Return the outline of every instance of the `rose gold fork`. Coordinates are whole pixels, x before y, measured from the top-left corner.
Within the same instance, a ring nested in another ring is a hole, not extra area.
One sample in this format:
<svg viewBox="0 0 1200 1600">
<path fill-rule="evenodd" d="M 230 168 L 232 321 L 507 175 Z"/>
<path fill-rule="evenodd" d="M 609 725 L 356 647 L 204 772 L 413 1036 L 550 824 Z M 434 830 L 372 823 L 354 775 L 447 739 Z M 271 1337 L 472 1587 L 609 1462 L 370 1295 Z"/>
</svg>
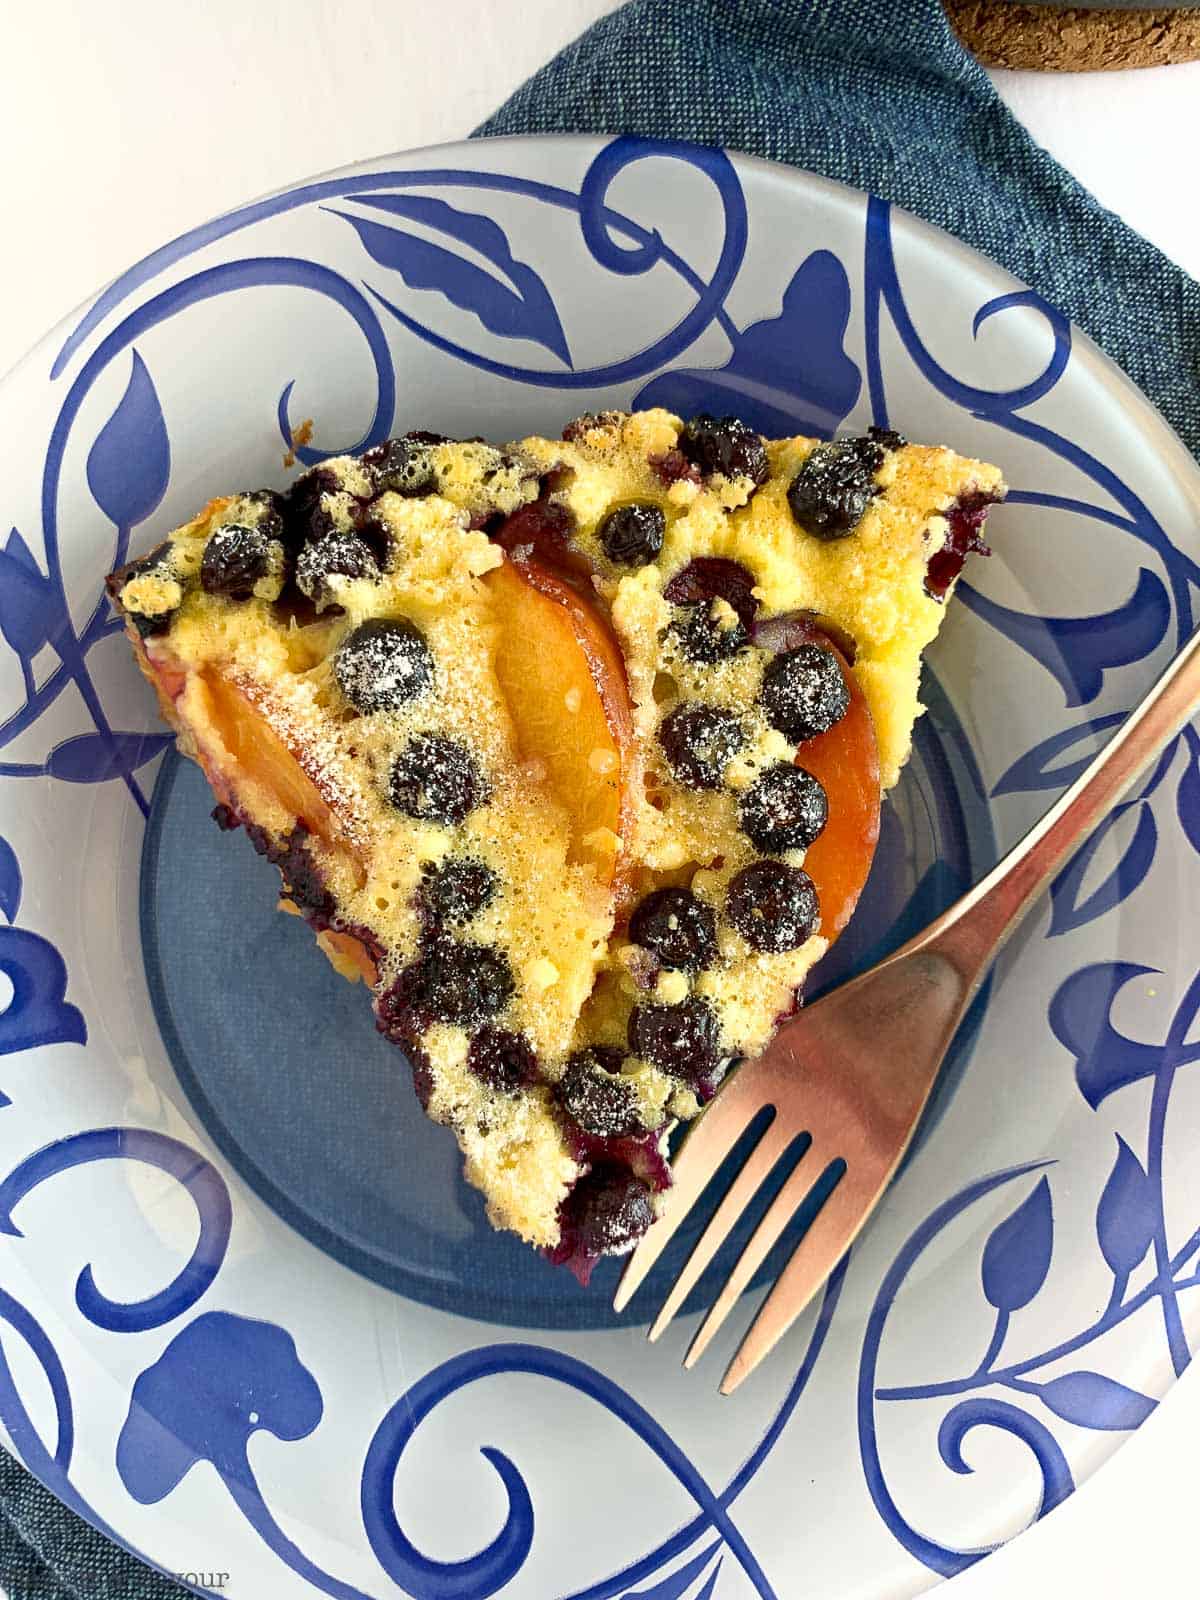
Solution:
<svg viewBox="0 0 1200 1600">
<path fill-rule="evenodd" d="M 623 1309 L 710 1181 L 758 1115 L 769 1107 L 774 1113 L 694 1248 L 649 1332 L 650 1340 L 659 1338 L 787 1148 L 807 1133 L 811 1141 L 745 1247 L 685 1356 L 685 1368 L 698 1360 L 802 1204 L 820 1206 L 731 1361 L 720 1388 L 731 1394 L 772 1349 L 832 1271 L 871 1214 L 909 1144 L 956 1029 L 998 950 L 1071 853 L 1200 706 L 1200 632 L 1196 633 L 1102 751 L 1039 822 L 977 886 L 897 952 L 786 1022 L 762 1056 L 741 1066 L 691 1128 L 673 1164 L 674 1182 L 662 1214 L 635 1250 L 619 1283 L 614 1306 Z M 836 1182 L 822 1203 L 813 1188 L 822 1178 Z"/>
</svg>

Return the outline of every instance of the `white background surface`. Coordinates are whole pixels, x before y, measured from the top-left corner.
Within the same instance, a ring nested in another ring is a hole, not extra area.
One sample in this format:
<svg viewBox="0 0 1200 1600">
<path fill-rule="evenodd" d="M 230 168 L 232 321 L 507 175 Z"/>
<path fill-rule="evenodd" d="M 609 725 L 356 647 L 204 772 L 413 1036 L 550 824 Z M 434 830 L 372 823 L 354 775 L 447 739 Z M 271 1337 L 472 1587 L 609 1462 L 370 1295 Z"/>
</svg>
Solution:
<svg viewBox="0 0 1200 1600">
<path fill-rule="evenodd" d="M 7 369 L 54 323 L 131 261 L 194 223 L 260 193 L 359 158 L 462 137 L 530 73 L 609 6 L 608 0 L 210 0 L 200 4 L 164 0 L 3 0 L 0 6 L 0 147 L 4 185 L 0 251 L 0 373 Z M 1015 1594 L 1125 1600 L 1133 1593 L 1190 1598 L 1200 1595 L 1195 1553 L 1200 1413 L 1200 1372 L 1192 1371 L 1109 1465 L 1045 1522 L 941 1591 L 959 1600 L 1011 1600 Z M 1063 78 L 997 73 L 999 91 L 1038 138 L 1105 202 L 1192 272 L 1200 276 L 1200 210 L 1194 173 L 1200 142 L 1199 64 L 1144 72 Z"/>
</svg>

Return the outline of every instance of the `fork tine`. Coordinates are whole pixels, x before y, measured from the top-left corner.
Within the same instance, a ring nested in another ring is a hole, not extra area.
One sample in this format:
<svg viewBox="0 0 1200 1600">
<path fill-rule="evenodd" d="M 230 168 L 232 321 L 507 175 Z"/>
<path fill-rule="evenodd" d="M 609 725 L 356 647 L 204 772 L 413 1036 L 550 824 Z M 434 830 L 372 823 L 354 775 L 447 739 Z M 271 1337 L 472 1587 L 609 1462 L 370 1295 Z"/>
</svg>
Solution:
<svg viewBox="0 0 1200 1600">
<path fill-rule="evenodd" d="M 684 1359 L 685 1369 L 694 1366 L 719 1330 L 762 1262 L 773 1247 L 828 1164 L 823 1152 L 819 1156 L 814 1145 L 809 1147 L 797 1168 L 786 1181 L 735 1264 L 720 1294 L 693 1340 Z"/>
<path fill-rule="evenodd" d="M 722 1395 L 729 1395 L 755 1370 L 809 1303 L 860 1232 L 891 1176 L 891 1168 L 884 1172 L 865 1164 L 848 1168 L 798 1244 L 733 1357 L 719 1387 Z"/>
<path fill-rule="evenodd" d="M 777 1116 L 761 1135 L 688 1258 L 649 1332 L 650 1342 L 657 1340 L 671 1322 L 693 1287 L 746 1209 L 795 1136 Z"/>
<path fill-rule="evenodd" d="M 623 1310 L 669 1243 L 676 1230 L 732 1148 L 764 1106 L 761 1094 L 756 1094 L 747 1079 L 745 1088 L 740 1074 L 735 1074 L 718 1096 L 692 1124 L 672 1163 L 672 1182 L 662 1212 L 629 1258 L 613 1299 L 614 1311 Z"/>
</svg>

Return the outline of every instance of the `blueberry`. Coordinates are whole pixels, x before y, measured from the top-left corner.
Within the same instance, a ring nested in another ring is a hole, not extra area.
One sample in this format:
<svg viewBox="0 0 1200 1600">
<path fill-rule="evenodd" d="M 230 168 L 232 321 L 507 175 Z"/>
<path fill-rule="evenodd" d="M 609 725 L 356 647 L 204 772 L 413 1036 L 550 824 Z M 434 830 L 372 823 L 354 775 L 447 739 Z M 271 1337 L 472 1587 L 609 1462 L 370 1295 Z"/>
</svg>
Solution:
<svg viewBox="0 0 1200 1600">
<path fill-rule="evenodd" d="M 333 671 L 342 692 L 358 711 L 368 713 L 398 709 L 427 693 L 433 684 L 434 671 L 432 655 L 421 631 L 407 619 L 371 619 L 350 632 L 341 643 L 333 657 Z"/>
<path fill-rule="evenodd" d="M 676 887 L 667 887 L 650 892 L 639 904 L 630 921 L 629 934 L 632 942 L 652 952 L 665 968 L 696 972 L 711 964 L 717 954 L 716 923 L 713 911 L 689 889 Z"/>
<path fill-rule="evenodd" d="M 275 491 L 266 488 L 245 492 L 241 499 L 262 508 L 255 526 L 269 538 L 284 541 L 285 531 L 283 512 L 285 497 Z"/>
<path fill-rule="evenodd" d="M 799 526 L 813 536 L 826 541 L 841 539 L 853 533 L 858 526 L 870 501 L 878 491 L 873 477 L 884 457 L 883 447 L 871 439 L 846 439 L 817 445 L 792 481 L 787 493 L 788 504 Z"/>
<path fill-rule="evenodd" d="M 279 869 L 286 895 L 318 930 L 329 928 L 338 908 L 319 866 L 309 849 L 310 831 L 300 822 L 282 839 L 243 817 L 227 804 L 218 804 L 210 815 L 222 831 L 230 831 L 244 826 L 248 839 L 256 851 Z"/>
<path fill-rule="evenodd" d="M 672 626 L 686 657 L 692 661 L 709 664 L 731 658 L 745 648 L 760 602 L 754 591 L 756 578 L 742 563 L 719 557 L 701 557 L 693 560 L 673 577 L 664 589 L 664 597 L 671 603 L 684 609 L 684 614 Z M 735 614 L 736 619 L 714 617 L 713 600 L 722 599 Z"/>
<path fill-rule="evenodd" d="M 361 463 L 370 473 L 376 493 L 393 492 L 406 497 L 419 497 L 435 492 L 438 478 L 429 459 L 428 444 L 442 441 L 438 435 L 409 434 L 388 440 L 362 453 Z"/>
<path fill-rule="evenodd" d="M 895 451 L 904 447 L 908 442 L 906 438 L 897 431 L 876 426 L 870 426 L 868 430 L 868 440 L 876 444 L 886 451 Z"/>
<path fill-rule="evenodd" d="M 293 551 L 297 551 L 305 542 L 317 541 L 336 530 L 333 515 L 324 503 L 324 496 L 338 494 L 340 487 L 338 481 L 328 468 L 317 467 L 302 475 L 294 484 L 282 501 L 284 543 Z"/>
<path fill-rule="evenodd" d="M 547 490 L 539 498 L 518 508 L 489 531 L 505 549 L 512 551 L 527 546 L 538 553 L 562 561 L 566 558 L 569 546 L 575 531 L 575 518 L 569 507 L 560 500 L 551 499 Z"/>
<path fill-rule="evenodd" d="M 504 954 L 493 947 L 435 937 L 381 998 L 378 1009 L 379 1027 L 393 1038 L 404 1040 L 419 1036 L 435 1021 L 475 1030 L 505 1008 L 516 990 L 510 965 Z"/>
<path fill-rule="evenodd" d="M 423 1110 L 428 1112 L 435 1085 L 433 1068 L 428 1056 L 414 1041 L 409 1040 L 405 1042 L 412 1074 L 414 1091 Z"/>
<path fill-rule="evenodd" d="M 598 530 L 598 538 L 605 553 L 613 564 L 630 567 L 642 567 L 655 560 L 662 550 L 666 525 L 664 512 L 655 504 L 640 502 L 620 506 L 603 519 Z"/>
<path fill-rule="evenodd" d="M 120 606 L 123 616 L 132 624 L 143 639 L 167 633 L 179 608 L 148 614 L 141 613 L 124 595 L 125 588 L 136 579 L 156 574 L 167 580 L 176 579 L 172 563 L 172 545 L 166 543 L 144 558 L 130 563 L 114 572 L 106 580 L 106 590 L 115 603 Z"/>
<path fill-rule="evenodd" d="M 336 913 L 336 903 L 317 864 L 308 848 L 309 831 L 302 825 L 298 825 L 287 838 L 282 848 L 277 847 L 270 852 L 270 858 L 279 869 L 290 899 L 311 920 L 322 926 L 327 926 Z"/>
<path fill-rule="evenodd" d="M 572 1191 L 565 1206 L 564 1223 L 582 1254 L 595 1257 L 623 1253 L 645 1234 L 654 1220 L 653 1195 L 648 1185 L 627 1168 L 614 1164 L 594 1166 Z"/>
<path fill-rule="evenodd" d="M 619 1138 L 643 1131 L 638 1111 L 636 1091 L 632 1083 L 619 1075 L 623 1057 L 620 1050 L 605 1046 L 594 1046 L 572 1055 L 558 1087 L 559 1098 L 575 1122 L 586 1132 L 598 1137 Z"/>
<path fill-rule="evenodd" d="M 781 953 L 800 948 L 817 929 L 819 918 L 817 894 L 811 878 L 802 870 L 777 861 L 760 860 L 742 869 L 729 884 L 726 901 L 726 913 L 731 923 L 753 949 L 767 953 Z"/>
<path fill-rule="evenodd" d="M 428 866 L 424 869 L 418 895 L 419 906 L 425 920 L 435 926 L 444 924 L 463 925 L 487 908 L 494 898 L 498 888 L 496 876 L 483 862 L 471 859 L 449 857 L 436 866 Z"/>
<path fill-rule="evenodd" d="M 281 847 L 276 837 L 259 825 L 245 819 L 241 824 L 256 853 L 274 863 L 280 853 Z M 225 831 L 224 818 L 217 824 Z"/>
<path fill-rule="evenodd" d="M 562 434 L 563 441 L 577 443 L 582 441 L 587 433 L 596 430 L 613 431 L 619 429 L 624 419 L 624 413 L 610 409 L 605 411 L 584 413 L 564 426 Z"/>
<path fill-rule="evenodd" d="M 981 534 L 990 508 L 996 502 L 996 496 L 977 490 L 965 494 L 946 511 L 947 529 L 945 543 L 928 561 L 924 588 L 931 598 L 944 601 L 949 588 L 961 572 L 966 556 L 971 553 L 990 554 L 989 549 Z"/>
<path fill-rule="evenodd" d="M 650 455 L 649 463 L 659 480 L 668 488 L 675 483 L 684 480 L 699 483 L 701 478 L 700 470 L 690 461 L 679 448 L 675 447 L 660 455 Z"/>
<path fill-rule="evenodd" d="M 387 523 L 379 517 L 363 515 L 356 520 L 354 532 L 366 546 L 374 562 L 381 572 L 390 570 L 391 560 L 391 531 Z"/>
<path fill-rule="evenodd" d="M 522 1034 L 487 1026 L 472 1039 L 468 1049 L 467 1066 L 474 1075 L 490 1087 L 502 1093 L 511 1094 L 534 1081 L 536 1077 L 536 1056 L 527 1038 Z"/>
<path fill-rule="evenodd" d="M 761 851 L 772 854 L 794 849 L 807 849 L 820 834 L 828 821 L 828 802 L 824 788 L 812 774 L 794 765 L 779 763 L 764 771 L 742 797 L 739 808 L 739 819 L 743 831 Z"/>
<path fill-rule="evenodd" d="M 698 467 L 704 475 L 721 474 L 728 478 L 749 477 L 756 487 L 766 482 L 769 471 L 766 450 L 761 436 L 736 418 L 728 417 L 717 419 L 707 414 L 698 414 L 686 423 L 679 439 L 679 447 L 686 459 Z"/>
<path fill-rule="evenodd" d="M 178 612 L 178 607 L 170 611 L 151 616 L 144 615 L 131 609 L 126 609 L 125 615 L 135 628 L 140 638 L 145 639 L 162 635 L 169 631 L 173 621 Z"/>
<path fill-rule="evenodd" d="M 695 1082 L 714 1076 L 721 1060 L 718 1020 L 711 1006 L 700 997 L 692 996 L 675 1005 L 644 1004 L 633 1009 L 628 1022 L 628 1044 L 633 1053 L 663 1071 L 687 1082 Z"/>
<path fill-rule="evenodd" d="M 458 442 L 483 443 L 482 438 L 478 436 L 466 441 L 456 440 L 444 434 L 428 430 L 410 430 L 401 437 L 412 446 L 426 446 Z"/>
<path fill-rule="evenodd" d="M 374 557 L 364 540 L 354 534 L 336 531 L 317 541 L 304 545 L 296 559 L 295 581 L 298 588 L 321 609 L 337 597 L 329 582 L 331 577 L 379 579 L 380 571 Z"/>
<path fill-rule="evenodd" d="M 734 658 L 750 643 L 747 630 L 736 617 L 714 615 L 714 605 L 710 602 L 687 608 L 683 618 L 672 624 L 672 631 L 677 638 L 684 655 L 691 662 L 709 665 Z"/>
<path fill-rule="evenodd" d="M 413 737 L 395 761 L 390 776 L 389 791 L 392 804 L 407 816 L 452 826 L 458 825 L 489 797 L 486 782 L 472 753 L 460 742 L 438 734 L 420 734 Z"/>
<path fill-rule="evenodd" d="M 282 579 L 283 563 L 283 546 L 260 528 L 237 524 L 228 524 L 214 529 L 205 547 L 200 568 L 200 584 L 206 593 L 240 601 L 251 598 L 256 584 L 273 575 Z"/>
<path fill-rule="evenodd" d="M 719 598 L 727 602 L 747 629 L 754 621 L 761 602 L 754 592 L 757 581 L 753 573 L 740 562 L 721 557 L 697 557 L 673 576 L 664 589 L 664 597 L 674 605 L 689 606 Z"/>
<path fill-rule="evenodd" d="M 775 656 L 766 669 L 760 694 L 760 702 L 771 726 L 781 732 L 793 743 L 799 743 L 828 731 L 844 717 L 850 705 L 850 695 L 840 663 L 833 651 L 810 642 Z"/>
<path fill-rule="evenodd" d="M 679 783 L 688 788 L 716 790 L 722 786 L 725 767 L 744 743 L 744 735 L 737 717 L 711 706 L 692 704 L 679 707 L 664 719 L 658 730 L 658 740 L 673 774 Z"/>
</svg>

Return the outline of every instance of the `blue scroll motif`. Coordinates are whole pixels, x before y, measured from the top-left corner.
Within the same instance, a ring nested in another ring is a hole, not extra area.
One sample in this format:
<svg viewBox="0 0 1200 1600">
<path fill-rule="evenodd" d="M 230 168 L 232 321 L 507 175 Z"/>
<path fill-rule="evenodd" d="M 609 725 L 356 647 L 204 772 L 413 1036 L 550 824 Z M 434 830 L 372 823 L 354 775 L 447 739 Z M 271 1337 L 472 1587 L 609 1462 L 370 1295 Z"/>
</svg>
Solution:
<svg viewBox="0 0 1200 1600">
<path fill-rule="evenodd" d="M 901 1513 L 888 1485 L 876 1423 L 879 1405 L 953 1399 L 956 1403 L 940 1424 L 939 1452 L 952 1471 L 970 1471 L 960 1448 L 970 1427 L 991 1426 L 1015 1435 L 1029 1447 L 1042 1477 L 1040 1517 L 1070 1492 L 1073 1483 L 1065 1451 L 1039 1410 L 1079 1428 L 1120 1433 L 1135 1428 L 1154 1410 L 1157 1399 L 1078 1359 L 1083 1351 L 1095 1362 L 1106 1336 L 1133 1316 L 1158 1308 L 1166 1351 L 1177 1374 L 1191 1361 L 1179 1306 L 1181 1295 L 1200 1287 L 1200 1226 L 1180 1245 L 1168 1239 L 1163 1199 L 1163 1156 L 1168 1104 L 1177 1074 L 1200 1059 L 1200 1043 L 1188 1041 L 1200 1009 L 1200 973 L 1187 988 L 1161 1045 L 1132 1041 L 1112 1024 L 1111 1009 L 1124 986 L 1150 971 L 1130 963 L 1105 963 L 1077 970 L 1058 987 L 1050 1011 L 1051 1031 L 1075 1061 L 1076 1084 L 1090 1109 L 1148 1079 L 1153 1081 L 1143 1157 L 1119 1134 L 1111 1168 L 1096 1204 L 1094 1234 L 1111 1282 L 1106 1306 L 1090 1323 L 1046 1349 L 1014 1359 L 1003 1354 L 1016 1333 L 1016 1318 L 1052 1283 L 1054 1228 L 1051 1174 L 1031 1165 L 1010 1169 L 972 1183 L 938 1207 L 906 1243 L 885 1278 L 871 1311 L 859 1369 L 859 1437 L 867 1483 L 876 1507 L 897 1538 L 917 1559 L 948 1577 L 988 1552 L 953 1548 L 914 1528 Z M 916 1263 L 945 1230 L 985 1197 L 1028 1178 L 1021 1197 L 982 1246 L 981 1291 L 996 1315 L 984 1353 L 960 1376 L 908 1385 L 879 1386 L 876 1373 L 889 1317 Z M 1129 1280 L 1150 1255 L 1154 1274 L 1132 1292 Z"/>
<path fill-rule="evenodd" d="M 83 1315 L 96 1326 L 119 1332 L 138 1332 L 164 1324 L 192 1306 L 211 1286 L 223 1262 L 231 1229 L 232 1209 L 228 1189 L 222 1176 L 208 1160 L 180 1141 L 151 1129 L 109 1127 L 67 1136 L 36 1151 L 0 1180 L 0 1233 L 22 1237 L 12 1213 L 26 1194 L 57 1174 L 100 1160 L 132 1160 L 148 1164 L 172 1176 L 187 1189 L 199 1213 L 200 1233 L 189 1260 L 168 1287 L 147 1299 L 130 1303 L 113 1300 L 98 1288 L 90 1264 L 81 1271 L 76 1287 L 76 1302 Z"/>
</svg>

